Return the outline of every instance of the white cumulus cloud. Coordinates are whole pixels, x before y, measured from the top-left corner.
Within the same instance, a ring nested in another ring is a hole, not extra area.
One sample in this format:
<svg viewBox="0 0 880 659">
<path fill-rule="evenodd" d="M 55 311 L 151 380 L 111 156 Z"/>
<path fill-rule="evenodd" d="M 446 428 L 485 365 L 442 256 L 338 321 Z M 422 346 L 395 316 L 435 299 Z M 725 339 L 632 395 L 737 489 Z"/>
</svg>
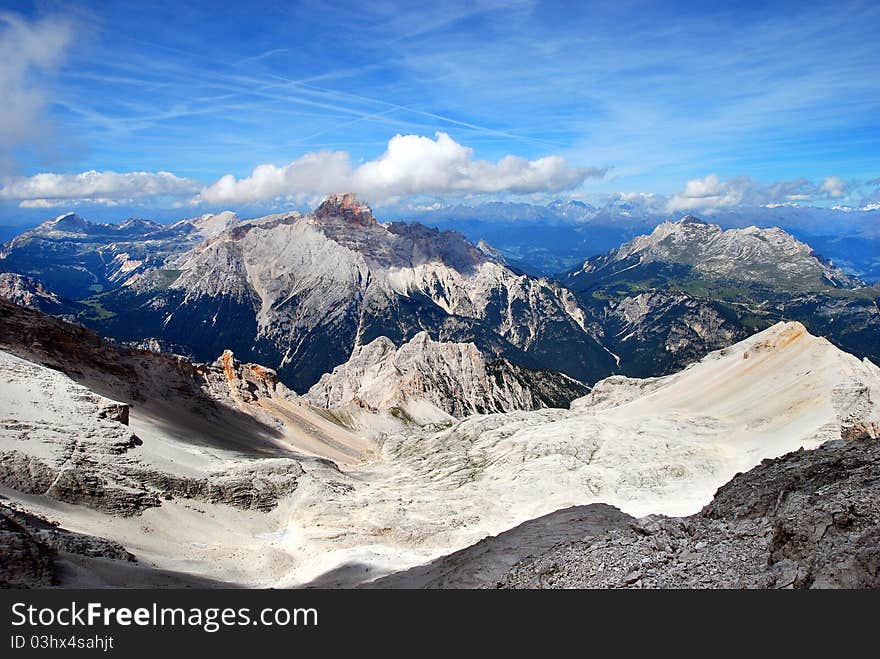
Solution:
<svg viewBox="0 0 880 659">
<path fill-rule="evenodd" d="M 847 183 L 836 176 L 831 176 L 824 179 L 824 180 L 820 187 L 820 191 L 826 193 L 831 198 L 837 199 L 843 197 L 847 193 L 849 186 Z"/>
<path fill-rule="evenodd" d="M 7 177 L 0 188 L 0 199 L 17 201 L 22 208 L 51 208 L 83 203 L 107 205 L 115 205 L 153 198 L 190 196 L 199 189 L 201 184 L 197 181 L 180 177 L 168 172 L 131 172 L 97 171 L 93 170 L 75 174 L 41 173 L 27 177 Z"/>
<path fill-rule="evenodd" d="M 672 196 L 667 204 L 667 208 L 670 212 L 690 210 L 704 210 L 728 207 L 739 205 L 742 201 L 746 186 L 746 181 L 739 179 L 723 182 L 717 174 L 711 174 L 702 179 L 692 179 L 687 182 L 684 190 Z"/>
<path fill-rule="evenodd" d="M 323 194 L 333 191 L 344 190 L 351 179 L 352 168 L 348 154 L 341 151 L 332 152 L 323 151 L 306 154 L 283 167 L 267 164 L 258 165 L 247 178 L 237 179 L 228 173 L 213 184 L 201 190 L 193 202 L 245 204 L 271 200 L 282 196 L 301 199 Z"/>
<path fill-rule="evenodd" d="M 533 160 L 509 155 L 494 163 L 474 158 L 473 150 L 456 142 L 447 133 L 437 132 L 435 139 L 416 135 L 397 135 L 389 141 L 385 152 L 377 158 L 354 167 L 348 154 L 342 151 L 308 153 L 284 166 L 266 164 L 256 167 L 250 176 L 240 179 L 227 175 L 200 191 L 194 203 L 229 204 L 262 202 L 280 198 L 304 200 L 343 190 L 356 192 L 376 202 L 418 195 L 467 194 L 522 194 L 558 192 L 576 187 L 588 178 L 604 176 L 605 170 L 572 166 L 561 156 L 549 156 Z"/>
</svg>

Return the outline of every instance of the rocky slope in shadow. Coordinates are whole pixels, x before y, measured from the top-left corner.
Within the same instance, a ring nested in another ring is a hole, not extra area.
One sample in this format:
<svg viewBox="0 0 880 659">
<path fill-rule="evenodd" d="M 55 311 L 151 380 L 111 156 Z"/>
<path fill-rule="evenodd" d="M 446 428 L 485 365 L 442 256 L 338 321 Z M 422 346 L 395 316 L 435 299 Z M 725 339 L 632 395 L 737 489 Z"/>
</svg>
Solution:
<svg viewBox="0 0 880 659">
<path fill-rule="evenodd" d="M 636 519 L 605 503 L 568 508 L 528 521 L 500 534 L 486 538 L 471 546 L 427 564 L 381 578 L 363 585 L 364 588 L 475 588 L 493 585 L 511 568 L 530 557 L 540 556 L 559 544 L 603 534 L 613 529 L 627 528 Z"/>
<path fill-rule="evenodd" d="M 114 346 L 86 329 L 0 299 L 0 484 L 16 491 L 84 505 L 113 514 L 135 515 L 174 496 L 223 503 L 245 509 L 267 510 L 296 488 L 303 461 L 315 462 L 285 441 L 286 420 L 273 412 L 272 404 L 283 406 L 292 395 L 277 380 L 273 371 L 254 364 L 242 364 L 227 351 L 213 364 L 194 364 L 177 356 Z M 173 447 L 198 458 L 192 466 L 176 468 L 162 455 Z M 132 407 L 140 427 L 149 435 L 148 445 L 129 427 Z"/>
<path fill-rule="evenodd" d="M 58 372 L 0 351 L 0 397 L 3 414 L 0 424 L 0 485 L 24 494 L 40 495 L 68 503 L 79 504 L 116 515 L 135 515 L 150 507 L 160 506 L 162 500 L 178 497 L 225 503 L 245 509 L 267 510 L 273 508 L 279 499 L 293 491 L 303 473 L 300 463 L 290 458 L 266 458 L 259 460 L 243 460 L 197 477 L 163 472 L 141 459 L 139 454 L 143 441 L 128 428 L 129 406 L 97 395 Z"/>
</svg>

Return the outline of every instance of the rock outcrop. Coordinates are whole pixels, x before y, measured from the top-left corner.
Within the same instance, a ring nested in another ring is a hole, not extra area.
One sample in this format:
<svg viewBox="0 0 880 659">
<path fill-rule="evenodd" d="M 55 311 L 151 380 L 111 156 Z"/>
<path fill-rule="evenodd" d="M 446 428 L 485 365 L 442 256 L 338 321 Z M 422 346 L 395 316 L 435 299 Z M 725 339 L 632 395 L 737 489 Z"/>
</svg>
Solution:
<svg viewBox="0 0 880 659">
<path fill-rule="evenodd" d="M 229 505 L 245 510 L 269 511 L 275 508 L 279 500 L 295 491 L 304 472 L 298 461 L 277 458 L 261 460 L 234 466 L 227 470 L 211 473 L 202 478 L 180 476 L 141 468 L 124 470 L 130 477 L 147 487 L 152 488 L 165 499 L 179 497 Z"/>
<path fill-rule="evenodd" d="M 123 478 L 115 477 L 115 466 L 133 462 L 129 452 L 141 442 L 127 427 L 128 407 L 95 394 L 58 372 L 28 362 L 5 352 L 0 352 L 0 399 L 2 406 L 0 417 L 0 484 L 28 494 L 41 494 L 69 503 L 81 503 L 119 514 L 133 514 L 159 504 L 157 496 L 131 485 Z"/>
<path fill-rule="evenodd" d="M 421 403 L 426 403 L 454 417 L 461 418 L 471 415 L 566 406 L 574 399 L 587 393 L 588 387 L 561 374 L 545 371 L 529 371 L 504 359 L 488 360 L 473 343 L 446 343 L 433 341 L 427 332 L 421 332 L 398 349 L 388 338 L 381 337 L 366 345 L 356 347 L 349 361 L 322 377 L 309 391 L 305 398 L 315 405 L 331 409 L 355 406 L 373 411 L 406 410 Z M 408 416 L 417 418 L 420 414 L 411 408 Z"/>
<path fill-rule="evenodd" d="M 357 200 L 353 193 L 338 193 L 328 197 L 314 212 L 314 218 L 316 222 L 331 221 L 341 221 L 345 223 L 369 227 L 376 224 L 371 208 L 366 204 Z"/>
<path fill-rule="evenodd" d="M 54 293 L 45 288 L 40 282 L 35 279 L 14 273 L 2 272 L 0 276 L 0 297 L 5 299 L 15 304 L 53 314 L 62 314 L 72 312 L 73 305 L 62 300 Z"/>
</svg>

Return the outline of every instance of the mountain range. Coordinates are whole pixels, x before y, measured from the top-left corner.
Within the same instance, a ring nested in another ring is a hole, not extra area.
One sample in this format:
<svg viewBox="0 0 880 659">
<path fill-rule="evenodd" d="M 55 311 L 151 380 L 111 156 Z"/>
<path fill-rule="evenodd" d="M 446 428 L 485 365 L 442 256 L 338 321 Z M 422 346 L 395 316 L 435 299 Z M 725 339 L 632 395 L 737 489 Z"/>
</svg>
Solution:
<svg viewBox="0 0 880 659">
<path fill-rule="evenodd" d="M 0 256 L 4 270 L 34 277 L 54 292 L 74 301 L 128 283 L 141 274 L 163 265 L 170 255 L 200 243 L 236 223 L 238 218 L 231 212 L 188 219 L 169 225 L 161 225 L 148 220 L 130 219 L 118 224 L 107 224 L 90 222 L 73 213 L 63 214 L 17 236 L 0 248 Z"/>
<path fill-rule="evenodd" d="M 512 262 L 532 273 L 550 276 L 569 270 L 588 256 L 603 253 L 652 230 L 671 216 L 662 198 L 638 195 L 620 195 L 593 205 L 577 200 L 558 200 L 545 205 L 497 202 L 472 205 L 455 205 L 429 209 L 405 210 L 388 209 L 390 215 L 444 228 L 454 228 L 475 242 L 484 240 L 498 249 Z M 871 284 L 880 281 L 880 210 L 860 210 L 782 205 L 714 209 L 710 210 L 712 222 L 726 229 L 754 226 L 761 228 L 780 228 L 807 243 L 850 273 Z"/>
<path fill-rule="evenodd" d="M 797 320 L 856 355 L 880 360 L 878 290 L 843 272 L 781 228 L 723 229 L 690 216 L 660 224 L 651 232 L 584 262 L 554 280 L 527 275 L 488 243 L 472 244 L 460 234 L 410 223 L 376 221 L 370 208 L 349 194 L 333 195 L 311 214 L 289 213 L 243 221 L 230 212 L 184 220 L 165 227 L 139 219 L 116 225 L 93 224 L 72 214 L 62 215 L 8 242 L 0 252 L 0 268 L 32 279 L 58 298 L 61 307 L 41 307 L 50 312 L 71 314 L 103 335 L 137 345 L 151 344 L 207 362 L 227 348 L 244 359 L 272 366 L 286 385 L 303 394 L 325 374 L 350 359 L 355 349 L 383 337 L 399 347 L 424 331 L 435 342 L 474 343 L 487 363 L 502 359 L 522 369 L 557 371 L 588 385 L 608 375 L 654 376 L 672 372 L 715 350 L 783 319 Z M 582 219 L 597 212 L 584 204 L 572 202 L 549 207 L 554 213 Z"/>
<path fill-rule="evenodd" d="M 880 286 L 866 286 L 854 276 L 847 275 L 805 244 L 780 229 L 727 229 L 687 216 L 677 221 L 661 223 L 651 232 L 604 254 L 589 259 L 560 278 L 588 311 L 598 340 L 621 359 L 621 372 L 639 377 L 675 371 L 701 355 L 783 320 L 797 320 L 817 334 L 825 336 L 850 353 L 880 362 L 880 308 Z"/>
<path fill-rule="evenodd" d="M 451 587 L 872 585 L 872 565 L 862 552 L 878 526 L 868 471 L 880 430 L 879 293 L 780 228 L 725 228 L 688 216 L 658 225 L 552 279 L 527 274 L 491 245 L 416 223 L 381 222 L 353 195 L 339 193 L 308 213 L 290 212 L 246 220 L 226 211 L 164 226 L 141 220 L 103 226 L 67 213 L 9 241 L 0 256 L 0 526 L 0 582 L 10 585 L 372 586 Z M 815 543 L 806 536 L 825 518 L 832 520 Z M 706 564 L 720 567 L 700 582 L 692 576 Z M 770 506 L 768 491 L 789 497 Z M 846 522 L 849 499 L 858 522 Z M 611 566 L 600 580 L 598 564 Z"/>
<path fill-rule="evenodd" d="M 68 214 L 8 242 L 0 256 L 0 268 L 37 278 L 50 289 L 87 307 L 79 319 L 102 333 L 123 341 L 158 340 L 200 360 L 209 360 L 228 347 L 244 358 L 273 366 L 286 384 L 303 393 L 325 373 L 350 358 L 353 348 L 384 336 L 400 345 L 425 330 L 438 341 L 471 342 L 493 359 L 502 357 L 524 368 L 555 370 L 587 383 L 610 373 L 615 361 L 584 328 L 584 315 L 571 292 L 549 280 L 523 275 L 457 234 L 414 224 L 376 222 L 370 209 L 350 195 L 336 195 L 308 214 L 291 213 L 238 222 L 229 214 L 185 220 L 160 231 L 139 222 L 137 241 L 127 234 L 136 229 L 130 222 L 116 227 L 91 224 Z M 78 283 L 60 284 L 72 272 Z"/>
</svg>

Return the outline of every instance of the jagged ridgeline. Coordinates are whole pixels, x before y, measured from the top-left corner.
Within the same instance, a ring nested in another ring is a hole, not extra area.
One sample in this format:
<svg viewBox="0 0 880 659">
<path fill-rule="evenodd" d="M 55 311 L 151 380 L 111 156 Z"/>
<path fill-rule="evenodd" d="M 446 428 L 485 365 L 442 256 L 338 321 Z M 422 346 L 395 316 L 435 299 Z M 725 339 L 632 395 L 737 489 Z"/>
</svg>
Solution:
<svg viewBox="0 0 880 659">
<path fill-rule="evenodd" d="M 542 381 L 537 371 L 557 371 L 588 385 L 612 373 L 646 377 L 668 374 L 781 320 L 797 320 L 850 353 L 880 362 L 880 288 L 864 286 L 781 229 L 723 229 L 690 216 L 667 223 L 558 277 L 558 282 L 524 275 L 484 241 L 474 245 L 457 232 L 432 229 L 417 223 L 378 223 L 370 208 L 348 193 L 331 196 L 311 214 L 291 212 L 244 221 L 231 212 L 204 215 L 166 226 L 134 219 L 117 225 L 97 224 L 67 213 L 17 237 L 0 249 L 0 292 L 5 297 L 82 323 L 116 340 L 157 347 L 208 362 L 228 348 L 240 358 L 277 369 L 281 381 L 303 394 L 323 376 L 356 356 L 355 350 L 384 337 L 399 349 L 424 331 L 434 342 L 475 345 L 485 364 L 508 364 L 530 371 L 505 375 L 505 381 Z"/>
<path fill-rule="evenodd" d="M 583 382 L 593 382 L 614 370 L 614 358 L 587 332 L 584 313 L 570 291 L 546 279 L 528 277 L 511 269 L 490 252 L 481 250 L 459 234 L 406 223 L 378 223 L 370 208 L 350 194 L 333 195 L 310 214 L 288 213 L 239 222 L 231 213 L 185 220 L 166 228 L 146 223 L 136 225 L 145 232 L 133 239 L 134 224 L 95 225 L 69 215 L 45 224 L 8 244 L 3 267 L 58 284 L 72 271 L 78 274 L 60 292 L 84 305 L 80 320 L 104 334 L 126 342 L 153 338 L 207 362 L 229 347 L 241 358 L 275 367 L 282 382 L 302 393 L 335 367 L 349 360 L 354 348 L 383 336 L 400 346 L 425 330 L 435 341 L 471 342 L 491 360 L 503 358 L 520 367 L 558 371 Z"/>
<path fill-rule="evenodd" d="M 70 300 L 80 300 L 130 282 L 146 272 L 163 266 L 172 255 L 193 247 L 238 222 L 237 216 L 229 211 L 182 220 L 170 225 L 161 225 L 148 220 L 130 219 L 119 224 L 103 224 L 89 221 L 73 213 L 65 213 L 22 234 L 0 247 L 0 270 L 32 277 L 54 293 Z"/>
</svg>

